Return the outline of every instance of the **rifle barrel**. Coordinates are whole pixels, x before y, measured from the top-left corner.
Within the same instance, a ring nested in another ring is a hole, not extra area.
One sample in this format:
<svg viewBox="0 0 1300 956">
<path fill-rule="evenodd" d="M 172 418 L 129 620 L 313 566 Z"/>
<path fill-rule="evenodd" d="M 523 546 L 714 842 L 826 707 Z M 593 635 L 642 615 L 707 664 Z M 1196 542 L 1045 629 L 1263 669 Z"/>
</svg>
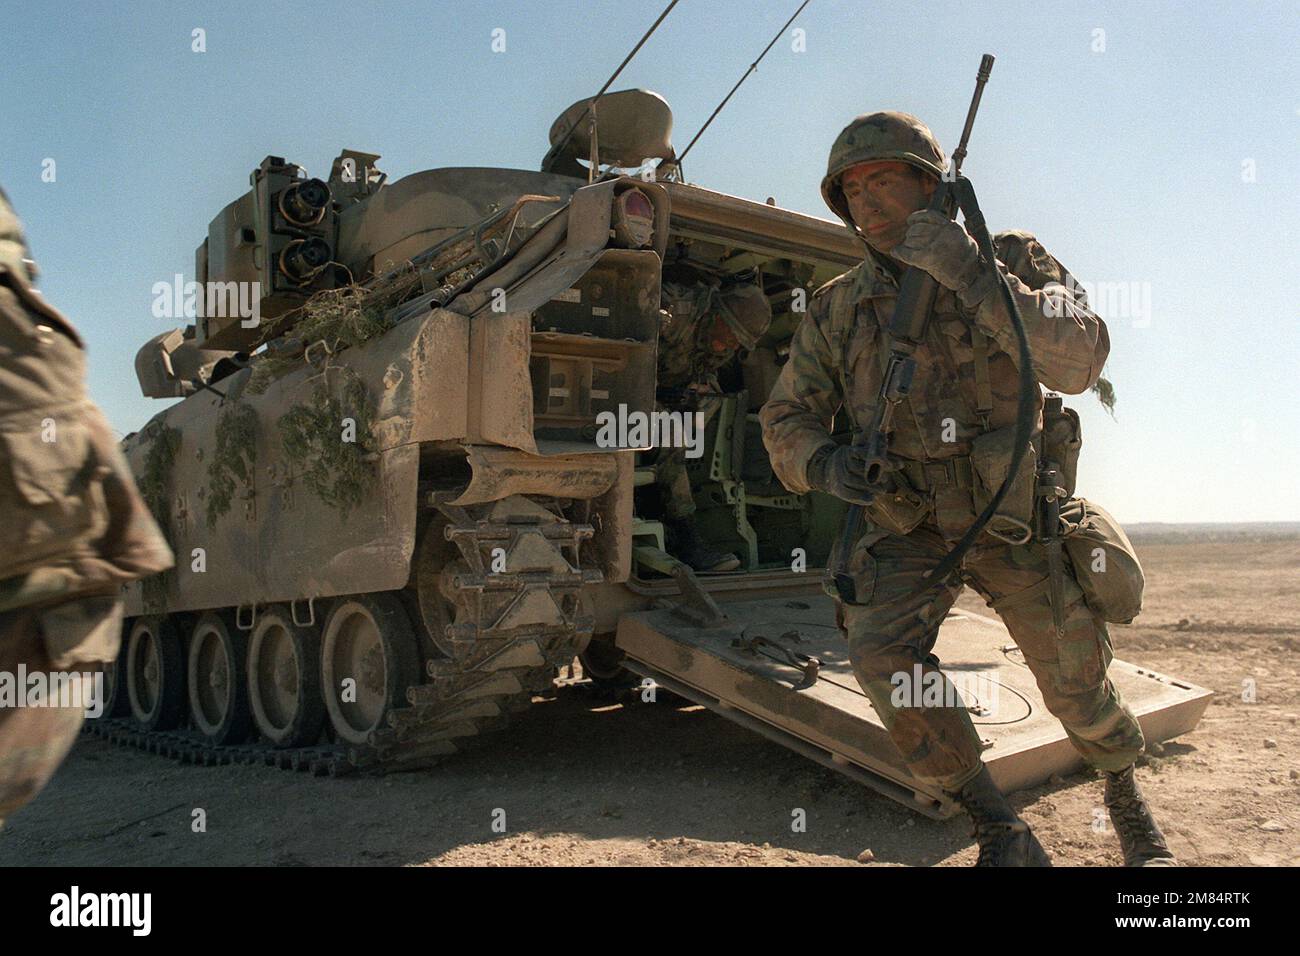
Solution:
<svg viewBox="0 0 1300 956">
<path fill-rule="evenodd" d="M 966 155 L 968 143 L 982 96 L 983 89 L 989 78 L 995 57 L 990 54 L 983 54 L 977 74 L 976 85 L 959 143 L 952 156 L 954 171 L 959 171 Z"/>
</svg>

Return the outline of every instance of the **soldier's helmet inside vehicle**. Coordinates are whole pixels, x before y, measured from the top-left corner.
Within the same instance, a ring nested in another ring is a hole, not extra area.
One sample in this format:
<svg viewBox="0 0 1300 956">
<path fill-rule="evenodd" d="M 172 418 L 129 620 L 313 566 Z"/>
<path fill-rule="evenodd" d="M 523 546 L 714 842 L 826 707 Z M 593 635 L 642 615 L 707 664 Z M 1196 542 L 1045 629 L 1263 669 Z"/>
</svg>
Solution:
<svg viewBox="0 0 1300 956">
<path fill-rule="evenodd" d="M 822 195 L 830 208 L 853 229 L 853 224 L 847 203 L 840 187 L 840 178 L 848 168 L 866 162 L 891 161 L 903 162 L 940 178 L 947 166 L 947 160 L 941 147 L 927 126 L 915 116 L 897 111 L 882 111 L 858 116 L 844 128 L 831 147 L 826 175 L 821 184 Z"/>
<path fill-rule="evenodd" d="M 763 290 L 755 285 L 744 284 L 724 287 L 718 296 L 719 311 L 743 348 L 752 350 L 770 325 L 772 318 L 771 306 Z"/>
</svg>

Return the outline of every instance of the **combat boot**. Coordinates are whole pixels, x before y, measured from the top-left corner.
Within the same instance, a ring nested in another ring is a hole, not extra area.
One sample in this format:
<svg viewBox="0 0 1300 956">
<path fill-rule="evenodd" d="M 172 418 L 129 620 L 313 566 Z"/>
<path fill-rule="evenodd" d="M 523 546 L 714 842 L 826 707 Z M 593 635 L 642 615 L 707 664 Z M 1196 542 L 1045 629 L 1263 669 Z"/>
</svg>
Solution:
<svg viewBox="0 0 1300 956">
<path fill-rule="evenodd" d="M 980 773 L 958 791 L 950 794 L 970 815 L 974 824 L 972 835 L 980 846 L 976 866 L 1051 866 L 1050 859 L 1024 821 L 1018 817 L 994 783 L 986 766 L 981 765 Z"/>
<path fill-rule="evenodd" d="M 1137 784 L 1134 764 L 1120 771 L 1105 771 L 1105 789 L 1104 802 L 1119 838 L 1126 866 L 1178 866 L 1174 854 L 1168 849 L 1164 836 L 1154 820 L 1149 808 Z"/>
<path fill-rule="evenodd" d="M 700 538 L 693 523 L 687 520 L 665 522 L 672 537 L 675 556 L 697 572 L 718 572 L 735 570 L 740 567 L 740 560 L 733 554 L 715 551 L 706 547 Z"/>
</svg>

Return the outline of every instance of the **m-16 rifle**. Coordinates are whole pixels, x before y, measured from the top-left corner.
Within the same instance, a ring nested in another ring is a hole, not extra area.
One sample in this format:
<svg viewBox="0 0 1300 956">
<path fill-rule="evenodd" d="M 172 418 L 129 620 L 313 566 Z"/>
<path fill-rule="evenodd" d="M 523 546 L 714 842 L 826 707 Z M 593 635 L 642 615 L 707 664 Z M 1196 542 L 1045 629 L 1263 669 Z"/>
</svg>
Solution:
<svg viewBox="0 0 1300 956">
<path fill-rule="evenodd" d="M 860 439 L 867 449 L 866 478 L 870 485 L 879 489 L 891 467 L 888 457 L 888 440 L 894 414 L 899 404 L 909 395 L 916 368 L 915 351 L 925 337 L 939 283 L 921 268 L 913 266 L 905 270 L 889 327 L 890 353 L 873 422 Z M 976 84 L 959 143 L 951 158 L 950 175 L 943 178 L 934 191 L 928 209 L 942 213 L 947 219 L 954 219 L 958 209 L 958 193 L 954 187 L 958 180 L 984 87 L 989 78 L 994 60 L 992 55 L 986 54 L 982 57 Z"/>
<path fill-rule="evenodd" d="M 874 495 L 888 493 L 887 477 L 894 468 L 887 452 L 895 410 L 909 396 L 916 369 L 914 353 L 926 335 L 939 282 L 923 270 L 911 265 L 904 273 L 888 330 L 889 356 L 871 426 L 855 435 L 854 445 L 865 448 L 865 478 Z M 950 168 L 935 189 L 928 208 L 953 220 L 960 208 L 968 230 L 977 241 L 988 268 L 997 269 L 992 243 L 970 182 L 960 174 L 973 124 L 995 58 L 987 53 L 981 59 L 974 91 L 958 146 L 953 153 Z M 1027 339 L 1016 304 L 999 273 L 997 283 L 1010 312 L 1020 345 L 1020 396 L 1015 449 L 1007 480 L 951 553 L 924 579 L 922 589 L 944 582 L 1001 502 L 1022 458 L 1032 429 L 1032 404 L 1037 391 Z M 856 503 L 849 509 L 837 548 L 837 558 L 831 570 L 832 582 L 843 601 L 853 602 L 856 595 L 848 565 L 854 544 L 861 535 L 864 506 Z"/>
</svg>

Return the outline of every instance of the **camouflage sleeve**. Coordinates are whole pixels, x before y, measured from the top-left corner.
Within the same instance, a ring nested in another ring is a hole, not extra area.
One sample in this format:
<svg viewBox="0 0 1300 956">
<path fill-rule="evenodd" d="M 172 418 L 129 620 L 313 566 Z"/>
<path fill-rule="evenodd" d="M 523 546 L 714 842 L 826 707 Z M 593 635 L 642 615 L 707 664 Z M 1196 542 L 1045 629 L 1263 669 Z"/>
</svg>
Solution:
<svg viewBox="0 0 1300 956">
<path fill-rule="evenodd" d="M 1029 232 L 1000 232 L 994 239 L 1000 266 L 1009 279 L 1010 288 L 1017 301 L 1032 352 L 1036 377 L 1045 387 L 1067 394 L 1085 393 L 1100 376 L 1109 351 L 1109 337 L 1104 321 L 1089 308 L 1085 292 L 1068 272 Z M 1017 339 L 1004 302 L 991 281 L 980 283 L 973 318 L 1014 361 L 1018 355 Z"/>
<path fill-rule="evenodd" d="M 810 309 L 798 326 L 790 344 L 789 358 L 760 413 L 763 438 L 775 475 L 793 493 L 802 494 L 812 490 L 807 482 L 806 465 L 820 447 L 833 443 L 830 432 L 834 416 L 843 402 L 833 365 L 831 349 L 822 327 L 829 303 L 829 290 L 824 289 L 814 293 Z"/>
</svg>

